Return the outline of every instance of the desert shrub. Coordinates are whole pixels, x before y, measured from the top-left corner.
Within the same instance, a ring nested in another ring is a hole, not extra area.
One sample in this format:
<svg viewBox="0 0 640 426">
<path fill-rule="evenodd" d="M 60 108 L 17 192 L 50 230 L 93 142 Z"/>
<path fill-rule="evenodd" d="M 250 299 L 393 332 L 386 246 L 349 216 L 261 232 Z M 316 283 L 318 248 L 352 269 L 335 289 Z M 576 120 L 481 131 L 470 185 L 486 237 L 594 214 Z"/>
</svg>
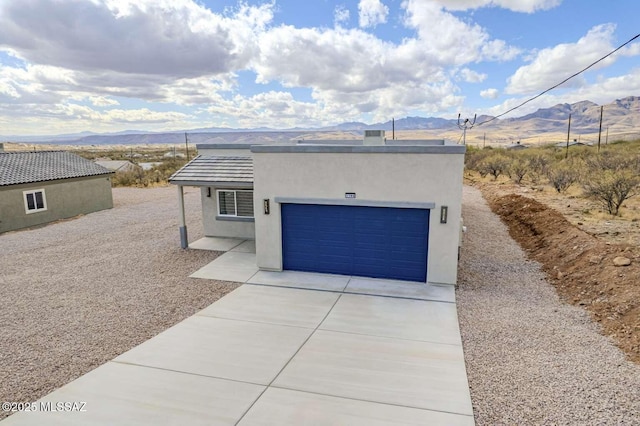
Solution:
<svg viewBox="0 0 640 426">
<path fill-rule="evenodd" d="M 592 155 L 585 159 L 585 163 L 589 169 L 594 171 L 605 170 L 617 171 L 621 170 L 637 168 L 639 161 L 638 155 L 621 151 L 605 150 L 598 155 Z"/>
<path fill-rule="evenodd" d="M 521 184 L 524 178 L 530 171 L 530 167 L 529 163 L 526 159 L 520 158 L 513 158 L 510 164 L 508 169 L 510 178 L 517 184 Z"/>
<path fill-rule="evenodd" d="M 621 207 L 625 200 L 638 194 L 640 186 L 640 177 L 633 171 L 628 169 L 624 170 L 601 170 L 592 170 L 588 178 L 584 180 L 582 185 L 585 192 L 585 195 L 599 202 L 609 214 L 617 216 Z"/>
<path fill-rule="evenodd" d="M 112 187 L 125 186 L 148 187 L 150 186 L 166 184 L 171 175 L 185 164 L 187 160 L 181 159 L 176 159 L 172 158 L 148 170 L 143 170 L 141 169 L 133 171 L 115 174 L 112 178 Z"/>
<path fill-rule="evenodd" d="M 486 176 L 487 174 L 491 174 L 495 180 L 502 174 L 507 172 L 510 164 L 510 158 L 503 154 L 499 153 L 493 153 L 480 162 L 478 166 L 478 170 L 482 176 Z"/>
<path fill-rule="evenodd" d="M 579 180 L 580 176 L 580 172 L 573 163 L 557 162 L 552 164 L 547 168 L 546 175 L 549 182 L 556 190 L 559 193 L 564 193 L 568 188 Z"/>
<path fill-rule="evenodd" d="M 528 169 L 528 174 L 529 178 L 534 184 L 538 184 L 542 178 L 542 177 L 546 176 L 550 161 L 549 157 L 543 154 L 537 153 L 533 153 L 527 156 Z"/>
<path fill-rule="evenodd" d="M 483 148 L 485 149 L 480 149 L 469 146 L 468 145 L 465 157 L 465 166 L 468 170 L 472 170 L 480 172 L 479 164 L 486 158 L 494 153 L 493 149 Z"/>
</svg>

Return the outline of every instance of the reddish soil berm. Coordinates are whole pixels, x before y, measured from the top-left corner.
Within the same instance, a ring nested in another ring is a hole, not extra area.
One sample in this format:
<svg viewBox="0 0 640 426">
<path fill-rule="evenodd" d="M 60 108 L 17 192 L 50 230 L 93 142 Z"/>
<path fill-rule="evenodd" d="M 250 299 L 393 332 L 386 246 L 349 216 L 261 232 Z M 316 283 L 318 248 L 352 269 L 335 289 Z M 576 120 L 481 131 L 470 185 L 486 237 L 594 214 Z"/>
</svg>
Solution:
<svg viewBox="0 0 640 426">
<path fill-rule="evenodd" d="M 562 214 L 533 199 L 514 194 L 502 196 L 492 195 L 486 188 L 483 192 L 492 209 L 508 226 L 510 234 L 528 253 L 530 258 L 540 262 L 561 298 L 566 302 L 584 307 L 601 326 L 603 334 L 610 336 L 632 361 L 640 364 L 640 250 L 636 247 L 605 242 L 579 229 L 567 221 Z M 619 257 L 628 258 L 632 263 L 627 266 L 615 266 L 614 259 Z"/>
</svg>

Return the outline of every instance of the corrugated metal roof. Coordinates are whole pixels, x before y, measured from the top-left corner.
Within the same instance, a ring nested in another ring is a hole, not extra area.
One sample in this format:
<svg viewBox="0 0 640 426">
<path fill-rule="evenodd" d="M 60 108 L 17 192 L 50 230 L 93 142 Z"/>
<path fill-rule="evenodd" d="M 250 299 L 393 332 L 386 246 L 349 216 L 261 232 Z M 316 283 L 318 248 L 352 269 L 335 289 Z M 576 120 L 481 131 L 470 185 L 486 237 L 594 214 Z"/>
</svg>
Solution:
<svg viewBox="0 0 640 426">
<path fill-rule="evenodd" d="M 170 183 L 179 185 L 204 186 L 217 184 L 238 185 L 253 185 L 253 162 L 251 157 L 237 156 L 199 156 L 172 175 L 169 179 Z"/>
<path fill-rule="evenodd" d="M 110 170 L 72 153 L 61 151 L 39 151 L 35 152 L 6 152 L 0 153 L 0 186 L 39 182 L 98 175 L 111 174 Z"/>
</svg>

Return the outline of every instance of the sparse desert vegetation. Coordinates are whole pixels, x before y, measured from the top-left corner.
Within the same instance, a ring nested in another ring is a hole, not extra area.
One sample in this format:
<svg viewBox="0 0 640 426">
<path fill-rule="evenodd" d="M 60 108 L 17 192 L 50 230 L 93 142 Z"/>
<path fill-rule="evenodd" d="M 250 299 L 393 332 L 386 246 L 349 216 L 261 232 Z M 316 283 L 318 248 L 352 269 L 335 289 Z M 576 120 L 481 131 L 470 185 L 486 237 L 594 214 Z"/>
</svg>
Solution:
<svg viewBox="0 0 640 426">
<path fill-rule="evenodd" d="M 640 293 L 640 197 L 636 197 L 640 192 L 640 141 L 612 143 L 598 151 L 595 146 L 570 147 L 568 151 L 551 146 L 525 149 L 516 152 L 502 149 L 469 149 L 465 175 L 467 182 L 480 188 L 492 209 L 509 226 L 510 234 L 527 252 L 530 257 L 540 263 L 563 300 L 586 309 L 599 324 L 604 334 L 613 338 L 630 359 L 640 363 L 640 321 L 638 316 Z M 499 166 L 501 173 L 493 172 Z"/>
<path fill-rule="evenodd" d="M 519 150 L 507 150 L 491 148 L 480 149 L 469 147 L 466 160 L 466 177 L 472 181 L 476 180 L 485 181 L 488 175 L 494 183 L 504 184 L 507 178 L 517 185 L 532 185 L 534 191 L 543 192 L 547 187 L 564 196 L 580 197 L 594 201 L 602 211 L 613 216 L 636 216 L 622 213 L 621 206 L 640 192 L 640 140 L 631 142 L 618 142 L 603 146 L 600 150 L 592 146 L 573 146 L 568 149 L 551 146 L 545 146 Z M 571 187 L 579 187 L 581 191 L 569 193 Z M 499 182 L 500 177 L 506 178 Z"/>
<path fill-rule="evenodd" d="M 116 160 L 126 160 L 138 165 L 148 164 L 148 167 L 141 168 L 137 170 L 117 173 L 112 176 L 112 187 L 151 187 L 165 185 L 168 183 L 168 178 L 176 171 L 187 163 L 187 158 L 192 158 L 196 156 L 195 149 L 190 149 L 188 155 L 184 149 L 180 150 L 173 148 L 169 149 L 165 148 L 145 149 L 131 147 L 127 149 L 119 149 L 117 148 L 96 150 L 88 149 L 79 150 L 74 153 L 91 160 L 105 159 Z"/>
</svg>

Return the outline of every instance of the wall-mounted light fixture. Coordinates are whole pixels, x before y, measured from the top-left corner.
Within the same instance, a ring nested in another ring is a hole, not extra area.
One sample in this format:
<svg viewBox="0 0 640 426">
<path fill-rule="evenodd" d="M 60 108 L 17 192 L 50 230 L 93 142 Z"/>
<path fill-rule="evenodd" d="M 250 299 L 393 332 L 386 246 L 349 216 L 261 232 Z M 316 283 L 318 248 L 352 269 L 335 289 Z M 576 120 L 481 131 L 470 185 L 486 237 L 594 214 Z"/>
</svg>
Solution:
<svg viewBox="0 0 640 426">
<path fill-rule="evenodd" d="M 211 188 L 209 187 L 207 187 L 207 195 L 205 196 L 210 197 L 211 197 Z"/>
<path fill-rule="evenodd" d="M 270 211 L 270 203 L 269 199 L 264 199 L 263 201 L 264 213 L 265 215 L 269 215 Z"/>
<path fill-rule="evenodd" d="M 445 224 L 447 223 L 448 207 L 449 206 L 441 206 L 440 219 L 440 223 Z"/>
</svg>

